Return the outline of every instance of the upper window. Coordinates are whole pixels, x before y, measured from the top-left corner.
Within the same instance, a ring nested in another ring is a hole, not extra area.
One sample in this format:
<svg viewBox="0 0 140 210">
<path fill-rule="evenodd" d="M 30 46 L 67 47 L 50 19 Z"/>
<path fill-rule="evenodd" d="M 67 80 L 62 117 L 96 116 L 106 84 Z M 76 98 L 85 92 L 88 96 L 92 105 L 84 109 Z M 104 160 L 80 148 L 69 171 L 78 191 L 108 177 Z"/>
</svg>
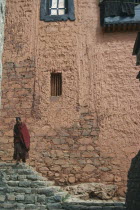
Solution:
<svg viewBox="0 0 140 210">
<path fill-rule="evenodd" d="M 50 0 L 49 3 L 49 15 L 63 15 L 67 14 L 67 8 L 66 1 L 64 0 Z"/>
<path fill-rule="evenodd" d="M 40 18 L 41 20 L 46 21 L 65 21 L 69 19 L 71 20 L 75 20 L 74 9 L 74 0 L 41 0 Z"/>
</svg>

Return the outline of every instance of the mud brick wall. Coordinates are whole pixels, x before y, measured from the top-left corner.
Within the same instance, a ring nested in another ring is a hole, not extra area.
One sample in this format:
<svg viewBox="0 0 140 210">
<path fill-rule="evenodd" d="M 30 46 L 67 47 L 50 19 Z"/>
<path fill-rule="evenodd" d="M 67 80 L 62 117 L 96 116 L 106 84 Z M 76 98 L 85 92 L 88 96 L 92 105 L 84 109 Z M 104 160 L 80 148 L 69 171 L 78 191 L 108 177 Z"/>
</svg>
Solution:
<svg viewBox="0 0 140 210">
<path fill-rule="evenodd" d="M 74 0 L 76 21 L 48 22 L 40 21 L 40 0 L 7 0 L 6 9 L 5 37 L 3 59 L 2 101 L 0 125 L 0 161 L 12 161 L 13 147 L 13 128 L 16 116 L 21 116 L 26 123 L 30 131 L 31 137 L 31 147 L 29 163 L 44 175 L 54 180 L 62 185 L 84 182 L 99 182 L 118 185 L 118 195 L 125 196 L 127 173 L 131 159 L 135 154 L 139 147 L 140 134 L 139 129 L 140 120 L 139 115 L 140 106 L 139 89 L 139 81 L 135 80 L 138 69 L 135 66 L 135 58 L 131 55 L 134 42 L 136 36 L 136 32 L 103 33 L 100 27 L 98 1 Z M 61 97 L 51 97 L 50 84 L 50 75 L 53 71 L 62 73 L 62 86 L 63 92 Z"/>
</svg>

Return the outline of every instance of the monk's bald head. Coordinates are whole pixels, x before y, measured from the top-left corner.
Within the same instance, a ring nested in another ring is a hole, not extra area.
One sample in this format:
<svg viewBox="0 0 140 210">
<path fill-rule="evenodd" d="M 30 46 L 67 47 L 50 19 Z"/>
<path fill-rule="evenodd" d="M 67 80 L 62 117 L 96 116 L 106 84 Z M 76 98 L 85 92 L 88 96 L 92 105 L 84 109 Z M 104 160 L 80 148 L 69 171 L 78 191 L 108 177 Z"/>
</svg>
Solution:
<svg viewBox="0 0 140 210">
<path fill-rule="evenodd" d="M 17 124 L 21 124 L 21 118 L 20 117 L 16 117 L 16 122 Z"/>
</svg>

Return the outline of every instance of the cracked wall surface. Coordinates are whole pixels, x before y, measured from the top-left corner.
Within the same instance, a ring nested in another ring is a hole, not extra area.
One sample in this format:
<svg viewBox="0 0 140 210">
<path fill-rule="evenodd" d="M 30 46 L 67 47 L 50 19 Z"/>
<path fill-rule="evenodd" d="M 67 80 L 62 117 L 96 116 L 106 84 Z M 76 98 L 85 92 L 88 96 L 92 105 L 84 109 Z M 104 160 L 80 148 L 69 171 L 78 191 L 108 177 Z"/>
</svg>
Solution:
<svg viewBox="0 0 140 210">
<path fill-rule="evenodd" d="M 4 30 L 5 16 L 5 6 L 6 0 L 0 0 L 0 106 L 1 104 L 1 87 L 2 73 L 2 56 L 3 50 L 4 36 Z"/>
<path fill-rule="evenodd" d="M 74 0 L 76 21 L 48 22 L 40 21 L 40 0 L 7 0 L 6 11 L 5 38 L 3 60 L 2 101 L 0 124 L 0 161 L 12 161 L 13 147 L 13 127 L 16 116 L 21 116 L 29 128 L 31 136 L 31 147 L 29 164 L 33 166 L 44 175 L 62 185 L 86 182 L 91 182 L 112 183 L 118 186 L 118 194 L 124 196 L 125 192 L 127 173 L 131 159 L 135 154 L 139 148 L 139 143 L 140 135 L 139 128 L 140 120 L 139 113 L 140 109 L 139 86 L 139 81 L 136 80 L 136 74 L 135 59 L 132 55 L 132 50 L 134 42 L 136 36 L 136 32 L 126 32 L 104 33 L 100 27 L 99 12 L 98 4 L 96 0 L 91 1 L 87 0 Z M 50 74 L 53 72 L 62 72 L 62 77 L 63 93 L 61 97 L 50 97 Z"/>
</svg>

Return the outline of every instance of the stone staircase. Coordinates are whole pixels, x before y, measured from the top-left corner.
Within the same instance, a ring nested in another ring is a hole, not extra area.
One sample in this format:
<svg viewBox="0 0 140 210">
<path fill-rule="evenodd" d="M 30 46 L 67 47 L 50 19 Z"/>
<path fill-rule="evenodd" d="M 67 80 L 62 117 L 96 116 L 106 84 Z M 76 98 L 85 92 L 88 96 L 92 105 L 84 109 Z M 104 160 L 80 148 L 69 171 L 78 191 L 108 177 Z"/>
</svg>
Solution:
<svg viewBox="0 0 140 210">
<path fill-rule="evenodd" d="M 91 203 L 85 202 L 81 202 L 71 203 L 71 201 L 68 205 L 68 203 L 64 203 L 63 206 L 64 209 L 67 210 L 126 210 L 126 209 L 123 203 L 116 203 L 118 202 L 114 203 L 113 202 L 107 203 L 103 203 L 99 202 L 101 203 L 89 202 Z"/>
<path fill-rule="evenodd" d="M 62 202 L 66 197 L 68 193 L 66 192 L 62 192 L 60 187 L 58 186 L 54 186 L 54 182 L 50 181 L 48 181 L 44 178 L 41 176 L 30 167 L 23 164 L 15 165 L 17 164 L 10 164 L 0 163 L 0 210 L 5 209 L 34 209 L 41 210 L 45 209 L 52 210 L 58 209 L 56 210 L 62 209 Z"/>
<path fill-rule="evenodd" d="M 58 186 L 55 186 L 53 181 L 49 181 L 38 173 L 31 167 L 23 164 L 18 165 L 10 163 L 0 163 L 0 210 L 4 209 L 21 210 L 19 209 L 27 210 L 25 209 L 40 210 L 63 210 L 61 209 L 70 210 L 125 210 L 124 203 L 100 201 L 85 201 L 81 200 L 69 195 L 68 192 L 62 191 L 62 188 Z"/>
</svg>

